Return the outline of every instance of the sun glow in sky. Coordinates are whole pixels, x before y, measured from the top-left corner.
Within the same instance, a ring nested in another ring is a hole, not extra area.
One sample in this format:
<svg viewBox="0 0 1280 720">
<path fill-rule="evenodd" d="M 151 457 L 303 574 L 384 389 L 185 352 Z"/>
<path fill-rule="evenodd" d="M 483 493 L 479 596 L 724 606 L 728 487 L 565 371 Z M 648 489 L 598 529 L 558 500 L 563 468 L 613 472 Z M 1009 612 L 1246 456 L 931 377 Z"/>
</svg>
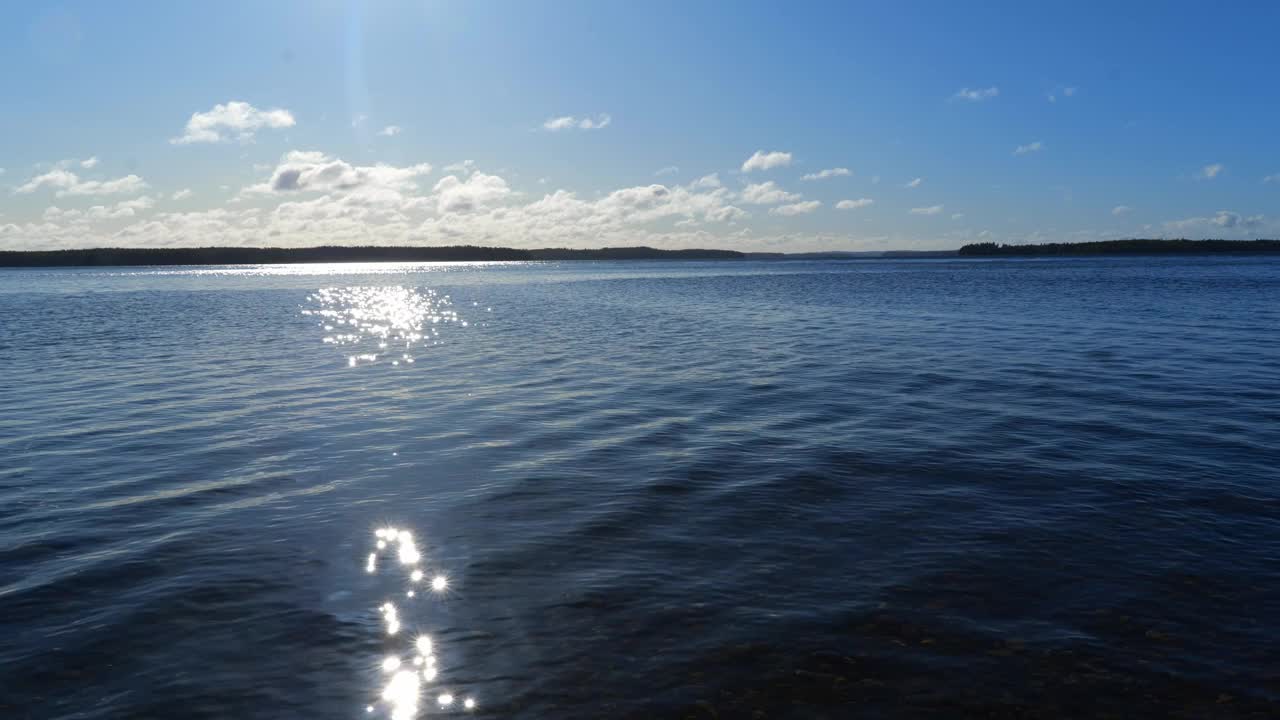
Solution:
<svg viewBox="0 0 1280 720">
<path fill-rule="evenodd" d="M 952 248 L 972 241 L 1064 241 L 1138 237 L 1280 237 L 1280 102 L 1268 90 L 1280 65 L 1272 49 L 1280 4 L 1253 3 L 1224 8 L 1202 3 L 1028 3 L 496 2 L 295 0 L 269 3 L 230 0 L 219 3 L 9 2 L 0 7 L 0 70 L 6 94 L 0 118 L 0 249 L 130 246 L 491 245 L 519 247 L 638 245 L 793 251 Z"/>
</svg>

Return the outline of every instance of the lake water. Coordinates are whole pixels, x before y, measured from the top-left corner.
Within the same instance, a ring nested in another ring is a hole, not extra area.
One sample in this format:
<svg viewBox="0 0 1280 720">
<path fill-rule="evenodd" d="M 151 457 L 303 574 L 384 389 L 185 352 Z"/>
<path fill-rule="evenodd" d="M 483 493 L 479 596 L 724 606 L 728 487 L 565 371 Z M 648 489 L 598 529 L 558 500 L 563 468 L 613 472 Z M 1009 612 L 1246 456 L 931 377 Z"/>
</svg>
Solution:
<svg viewBox="0 0 1280 720">
<path fill-rule="evenodd" d="M 1280 260 L 1261 258 L 1110 258 L 1067 260 L 352 265 L 0 271 L 0 706 L 6 718 L 343 718 L 446 715 L 504 718 L 1189 717 L 1280 716 Z"/>
</svg>

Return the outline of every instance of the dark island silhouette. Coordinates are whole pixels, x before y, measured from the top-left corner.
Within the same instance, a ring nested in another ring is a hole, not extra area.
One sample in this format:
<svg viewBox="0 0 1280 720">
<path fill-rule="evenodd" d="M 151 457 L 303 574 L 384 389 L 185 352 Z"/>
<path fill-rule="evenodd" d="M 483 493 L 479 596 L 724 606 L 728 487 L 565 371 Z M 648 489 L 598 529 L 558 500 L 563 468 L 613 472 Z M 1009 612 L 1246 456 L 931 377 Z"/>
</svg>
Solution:
<svg viewBox="0 0 1280 720">
<path fill-rule="evenodd" d="M 1016 244 L 982 243 L 965 245 L 958 250 L 958 255 L 968 257 L 1009 256 L 1079 256 L 1102 255 L 1161 255 L 1172 254 L 1271 253 L 1280 252 L 1280 240 L 1261 239 L 1257 240 L 1212 240 L 1162 239 L 1125 239 L 1119 240 L 1074 243 Z"/>
<path fill-rule="evenodd" d="M 588 249 L 555 248 L 529 249 L 474 246 L 330 246 L 295 248 L 227 247 L 177 248 L 100 248 L 35 251 L 0 251 L 0 267 L 75 267 L 375 262 L 425 262 L 627 260 L 743 260 L 897 259 L 959 257 L 1132 255 L 1280 253 L 1280 240 L 1231 241 L 1227 240 L 1129 239 L 1082 243 L 1018 244 L 979 243 L 962 246 L 959 250 L 781 253 L 740 251 L 720 249 L 661 249 L 641 246 Z"/>
<path fill-rule="evenodd" d="M 377 262 L 463 262 L 486 261 L 587 260 L 689 259 L 706 260 L 739 259 L 746 257 L 745 253 L 728 250 L 666 250 L 642 247 L 587 249 L 525 249 L 473 246 L 353 246 L 323 246 L 300 248 L 215 247 L 189 248 L 102 248 L 43 251 L 0 251 L 0 267 L 194 265 Z"/>
</svg>

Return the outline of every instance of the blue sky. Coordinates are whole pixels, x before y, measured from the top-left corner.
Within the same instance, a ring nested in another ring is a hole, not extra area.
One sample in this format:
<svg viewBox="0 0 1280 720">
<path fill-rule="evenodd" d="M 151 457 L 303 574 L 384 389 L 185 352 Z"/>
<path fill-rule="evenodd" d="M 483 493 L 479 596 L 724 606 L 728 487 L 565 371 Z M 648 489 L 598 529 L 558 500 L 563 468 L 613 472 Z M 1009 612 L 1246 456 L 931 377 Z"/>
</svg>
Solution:
<svg viewBox="0 0 1280 720">
<path fill-rule="evenodd" d="M 1280 237 L 1280 101 L 1273 89 L 1280 65 L 1273 48 L 1280 6 L 1272 3 L 952 3 L 489 2 L 312 0 L 304 2 L 9 2 L 0 7 L 0 75 L 6 95 L 0 119 L 0 249 L 31 249 L 87 246 L 405 244 L 704 246 L 778 250 L 946 248 L 973 241 L 1069 241 L 1131 236 Z"/>
</svg>

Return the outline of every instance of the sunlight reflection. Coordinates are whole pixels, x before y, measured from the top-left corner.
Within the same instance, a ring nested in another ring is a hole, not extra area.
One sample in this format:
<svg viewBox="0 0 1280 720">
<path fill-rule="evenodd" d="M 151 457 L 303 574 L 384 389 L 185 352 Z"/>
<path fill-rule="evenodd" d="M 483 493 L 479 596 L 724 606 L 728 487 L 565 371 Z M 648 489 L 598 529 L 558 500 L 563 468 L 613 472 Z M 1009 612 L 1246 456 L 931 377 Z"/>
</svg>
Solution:
<svg viewBox="0 0 1280 720">
<path fill-rule="evenodd" d="M 386 360 L 394 366 L 414 363 L 416 359 L 408 350 L 416 345 L 439 344 L 440 326 L 455 323 L 464 327 L 468 326 L 451 307 L 450 298 L 433 290 L 393 286 L 331 288 L 319 290 L 307 299 L 315 306 L 302 310 L 304 315 L 317 317 L 319 325 L 326 334 L 322 341 L 328 344 L 375 348 L 380 352 L 357 352 L 347 356 L 348 367 L 354 367 Z"/>
<path fill-rule="evenodd" d="M 380 697 L 388 717 L 394 720 L 411 720 L 417 717 L 425 683 L 435 683 L 439 673 L 434 641 L 428 634 L 417 634 L 406 649 L 411 652 L 412 669 L 407 667 L 400 654 L 389 654 L 381 660 L 380 668 L 391 677 L 382 689 Z M 406 576 L 410 584 L 422 581 L 426 576 L 420 565 L 422 556 L 411 531 L 391 527 L 375 529 L 375 551 L 369 555 L 366 568 L 370 574 L 378 570 L 377 558 L 382 552 L 393 553 L 402 565 L 412 568 Z M 397 636 L 402 626 L 400 612 L 396 605 L 388 601 L 378 607 L 388 636 Z M 436 704 L 441 708 L 453 707 L 456 699 L 452 692 L 441 688 L 435 698 Z M 438 594 L 443 592 L 450 586 L 447 578 L 442 572 L 432 576 L 429 587 Z M 463 709 L 470 711 L 476 708 L 475 698 L 468 696 L 460 702 Z M 411 585 L 405 595 L 411 599 L 417 596 Z M 376 712 L 379 706 L 371 705 L 365 709 L 370 713 Z"/>
</svg>

